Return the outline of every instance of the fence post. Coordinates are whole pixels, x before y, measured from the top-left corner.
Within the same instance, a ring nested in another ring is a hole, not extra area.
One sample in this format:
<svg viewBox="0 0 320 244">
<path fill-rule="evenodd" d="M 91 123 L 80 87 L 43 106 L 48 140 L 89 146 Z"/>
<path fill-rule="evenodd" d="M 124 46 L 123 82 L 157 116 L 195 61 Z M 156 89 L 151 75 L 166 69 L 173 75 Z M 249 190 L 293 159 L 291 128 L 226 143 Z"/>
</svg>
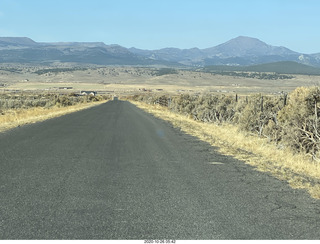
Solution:
<svg viewBox="0 0 320 244">
<path fill-rule="evenodd" d="M 261 94 L 261 112 L 263 112 L 263 96 Z"/>
<path fill-rule="evenodd" d="M 318 128 L 318 116 L 317 105 L 317 101 L 315 101 L 315 106 L 314 110 L 315 114 L 315 127 L 317 131 Z"/>
<path fill-rule="evenodd" d="M 288 105 L 287 104 L 287 93 L 284 93 L 284 106 Z"/>
<path fill-rule="evenodd" d="M 238 95 L 236 93 L 235 101 L 238 102 Z"/>
</svg>

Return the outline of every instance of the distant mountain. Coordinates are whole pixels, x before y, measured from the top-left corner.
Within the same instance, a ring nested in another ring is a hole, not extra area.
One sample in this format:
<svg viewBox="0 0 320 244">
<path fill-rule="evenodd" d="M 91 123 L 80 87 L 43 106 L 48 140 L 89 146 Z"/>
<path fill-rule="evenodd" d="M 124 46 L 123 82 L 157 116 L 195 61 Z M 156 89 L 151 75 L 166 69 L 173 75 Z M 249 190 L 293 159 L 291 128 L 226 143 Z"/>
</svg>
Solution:
<svg viewBox="0 0 320 244">
<path fill-rule="evenodd" d="M 29 38 L 25 37 L 0 37 L 0 49 L 4 48 L 5 49 L 15 48 L 20 47 L 33 47 L 38 45 L 38 43 Z"/>
<path fill-rule="evenodd" d="M 259 40 L 259 39 L 242 36 L 232 39 L 229 41 L 219 45 L 215 47 L 204 49 L 203 50 L 207 55 L 211 56 L 218 56 L 221 58 L 239 57 L 268 56 L 278 55 L 280 56 L 297 55 L 298 53 L 284 47 L 277 47 L 269 45 Z"/>
<path fill-rule="evenodd" d="M 179 63 L 185 65 L 192 65 L 197 64 L 202 62 L 202 61 L 206 56 L 200 49 L 196 48 L 186 49 L 170 48 L 166 48 L 158 50 L 145 50 L 133 48 L 131 48 L 128 50 L 135 54 L 142 56 L 149 59 L 156 60 L 160 60 Z"/>
<path fill-rule="evenodd" d="M 296 52 L 284 47 L 280 47 L 269 45 L 255 38 L 240 36 L 216 46 L 204 49 L 194 48 L 189 49 L 169 48 L 165 48 L 157 50 L 146 50 L 134 48 L 127 48 L 117 45 L 107 45 L 102 42 L 72 42 L 38 43 L 26 37 L 0 37 L 0 63 L 12 62 L 25 63 L 43 63 L 62 62 L 85 63 L 107 65 L 163 65 L 170 66 L 175 65 L 200 66 L 216 65 L 245 66 L 286 61 L 292 61 L 303 64 L 320 67 L 320 53 L 308 55 Z"/>
<path fill-rule="evenodd" d="M 196 48 L 188 49 L 167 48 L 158 50 L 142 50 L 133 48 L 129 49 L 133 53 L 157 60 L 168 60 L 187 65 L 199 66 L 216 65 L 229 65 L 236 66 L 260 64 L 269 62 L 292 61 L 313 65 L 320 66 L 320 55 L 316 57 L 309 55 L 303 55 L 300 53 L 296 52 L 284 47 L 271 46 L 255 38 L 240 36 L 224 43 L 211 48 L 201 49 Z"/>
<path fill-rule="evenodd" d="M 127 65 L 148 64 L 157 63 L 152 60 L 146 60 L 146 58 L 134 54 L 127 49 L 118 45 L 106 45 L 101 42 L 68 42 L 46 43 L 38 43 L 28 38 L 12 37 L 2 37 L 0 40 L 0 62 L 5 63 L 9 62 L 12 63 L 44 63 L 63 62 L 84 63 L 106 65 Z M 163 61 L 158 61 L 156 62 L 161 63 Z"/>
<path fill-rule="evenodd" d="M 269 45 L 259 40 L 259 39 L 241 36 L 212 48 L 202 50 L 208 54 L 205 60 L 206 65 L 211 64 L 238 65 L 249 65 L 265 63 L 269 62 L 288 61 L 299 61 L 298 58 L 300 54 L 289 49 L 284 47 L 278 47 Z"/>
</svg>

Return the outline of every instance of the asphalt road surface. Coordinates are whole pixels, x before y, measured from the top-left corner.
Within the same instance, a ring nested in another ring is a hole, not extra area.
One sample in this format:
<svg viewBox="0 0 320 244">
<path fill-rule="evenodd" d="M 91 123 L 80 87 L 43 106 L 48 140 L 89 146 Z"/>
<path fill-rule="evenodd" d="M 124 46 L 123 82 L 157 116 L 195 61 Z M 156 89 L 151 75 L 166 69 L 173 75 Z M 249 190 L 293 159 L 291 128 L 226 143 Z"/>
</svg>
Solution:
<svg viewBox="0 0 320 244">
<path fill-rule="evenodd" d="M 312 199 L 303 190 L 293 190 L 284 182 L 280 181 L 265 173 L 260 173 L 238 160 L 219 154 L 209 145 L 179 131 L 167 123 L 144 112 L 128 102 L 120 101 L 112 101 L 96 107 L 39 123 L 21 127 L 0 134 L 0 239 L 136 239 L 140 240 L 153 239 L 296 239 L 320 239 L 320 202 Z"/>
</svg>

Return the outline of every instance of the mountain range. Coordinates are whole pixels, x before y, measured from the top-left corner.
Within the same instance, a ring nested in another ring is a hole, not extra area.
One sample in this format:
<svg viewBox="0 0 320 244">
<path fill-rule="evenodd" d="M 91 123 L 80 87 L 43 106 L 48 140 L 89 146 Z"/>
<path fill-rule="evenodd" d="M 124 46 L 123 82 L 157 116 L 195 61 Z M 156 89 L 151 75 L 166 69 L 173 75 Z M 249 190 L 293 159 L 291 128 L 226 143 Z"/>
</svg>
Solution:
<svg viewBox="0 0 320 244">
<path fill-rule="evenodd" d="M 292 61 L 317 67 L 320 67 L 320 53 L 312 54 L 304 54 L 293 51 L 285 47 L 272 46 L 258 39 L 250 37 L 240 36 L 216 46 L 204 49 L 194 48 L 187 49 L 171 48 L 165 48 L 157 50 L 146 50 L 134 48 L 126 48 L 119 45 L 107 45 L 102 42 L 58 42 L 52 43 L 36 42 L 29 38 L 25 37 L 0 37 L 0 63 L 37 63 L 48 64 L 56 62 L 62 62 L 83 63 L 105 65 L 150 65 L 183 66 L 192 66 L 201 67 L 211 65 L 245 66 L 284 61 Z"/>
</svg>

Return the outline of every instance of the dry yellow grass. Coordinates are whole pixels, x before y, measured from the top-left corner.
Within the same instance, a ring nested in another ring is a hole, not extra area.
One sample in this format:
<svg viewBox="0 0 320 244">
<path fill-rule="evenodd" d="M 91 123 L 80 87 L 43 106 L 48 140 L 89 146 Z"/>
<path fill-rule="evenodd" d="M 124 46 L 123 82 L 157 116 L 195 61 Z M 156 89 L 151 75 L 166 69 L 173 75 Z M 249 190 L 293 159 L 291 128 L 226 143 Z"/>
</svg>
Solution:
<svg viewBox="0 0 320 244">
<path fill-rule="evenodd" d="M 312 197 L 320 199 L 320 164 L 312 161 L 308 156 L 294 153 L 288 149 L 279 149 L 276 145 L 269 143 L 267 139 L 262 138 L 242 132 L 234 125 L 225 124 L 221 125 L 198 122 L 185 116 L 174 113 L 163 107 L 151 105 L 139 102 L 132 102 L 137 106 L 146 111 L 160 118 L 168 121 L 183 131 L 211 144 L 219 149 L 222 154 L 230 155 L 247 163 L 253 166 L 258 170 L 264 172 L 269 172 L 276 177 L 282 180 L 286 180 L 292 188 L 299 188 L 306 189 Z"/>
<path fill-rule="evenodd" d="M 52 118 L 64 115 L 70 113 L 89 108 L 90 107 L 98 105 L 107 101 L 99 101 L 101 102 L 79 104 L 74 106 L 64 107 L 53 107 L 48 109 L 39 107 L 28 109 L 7 110 L 4 115 L 0 115 L 0 132 L 19 126 L 32 123 L 43 121 Z"/>
</svg>

